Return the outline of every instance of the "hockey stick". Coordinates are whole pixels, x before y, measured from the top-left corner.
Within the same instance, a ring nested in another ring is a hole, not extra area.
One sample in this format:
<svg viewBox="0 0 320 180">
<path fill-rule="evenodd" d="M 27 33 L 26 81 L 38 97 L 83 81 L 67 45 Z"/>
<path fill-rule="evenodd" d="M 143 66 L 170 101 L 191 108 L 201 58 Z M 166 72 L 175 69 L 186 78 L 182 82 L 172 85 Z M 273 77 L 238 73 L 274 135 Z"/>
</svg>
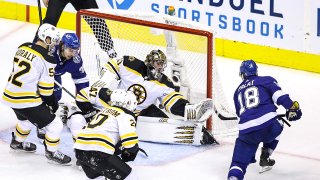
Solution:
<svg viewBox="0 0 320 180">
<path fill-rule="evenodd" d="M 236 120 L 239 118 L 235 117 L 227 117 L 223 115 L 219 112 L 218 111 L 214 105 L 214 111 L 217 115 L 219 118 L 219 119 L 224 120 Z M 291 125 L 288 121 L 283 118 L 283 117 L 287 116 L 284 114 L 280 114 L 276 117 L 279 117 L 277 118 L 281 120 L 289 127 L 291 127 Z"/>
<path fill-rule="evenodd" d="M 225 121 L 226 120 L 237 120 L 238 118 L 234 116 L 235 117 L 227 117 L 221 114 L 217 109 L 215 105 L 214 106 L 214 110 L 215 114 L 219 117 L 218 118 Z M 223 109 L 225 109 L 224 107 Z"/>
<path fill-rule="evenodd" d="M 39 17 L 40 25 L 44 24 L 43 23 L 42 16 L 41 4 L 40 0 L 37 0 L 38 5 L 38 9 Z"/>
<path fill-rule="evenodd" d="M 284 114 L 280 114 L 279 113 L 278 118 L 284 122 L 288 127 L 291 127 L 291 125 L 288 121 L 283 118 L 283 117 L 287 116 Z"/>
<path fill-rule="evenodd" d="M 76 99 L 76 97 L 69 91 L 65 88 L 58 82 L 55 80 L 55 84 L 59 86 L 61 89 L 62 87 L 62 91 L 63 90 L 74 99 Z"/>
</svg>

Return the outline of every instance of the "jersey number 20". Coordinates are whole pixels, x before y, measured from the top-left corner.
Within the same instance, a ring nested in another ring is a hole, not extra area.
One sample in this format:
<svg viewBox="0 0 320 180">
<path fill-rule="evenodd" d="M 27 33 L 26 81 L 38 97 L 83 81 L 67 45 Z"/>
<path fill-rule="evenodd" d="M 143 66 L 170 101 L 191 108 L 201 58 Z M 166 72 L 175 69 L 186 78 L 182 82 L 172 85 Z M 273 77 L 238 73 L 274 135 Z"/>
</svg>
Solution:
<svg viewBox="0 0 320 180">
<path fill-rule="evenodd" d="M 238 101 L 240 106 L 239 114 L 241 114 L 247 110 L 245 109 L 249 109 L 258 106 L 260 102 L 259 97 L 259 92 L 257 87 L 253 86 L 248 88 L 243 92 L 243 96 L 242 93 L 239 93 L 238 97 Z M 242 101 L 243 99 L 244 101 L 244 102 Z"/>
</svg>

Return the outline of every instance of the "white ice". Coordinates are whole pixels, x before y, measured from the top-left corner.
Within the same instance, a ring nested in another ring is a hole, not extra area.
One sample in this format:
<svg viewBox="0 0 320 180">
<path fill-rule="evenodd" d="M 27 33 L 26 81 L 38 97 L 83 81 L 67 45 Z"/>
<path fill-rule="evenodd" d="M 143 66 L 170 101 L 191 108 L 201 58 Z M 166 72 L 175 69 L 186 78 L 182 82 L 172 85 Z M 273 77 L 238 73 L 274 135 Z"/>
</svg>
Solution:
<svg viewBox="0 0 320 180">
<path fill-rule="evenodd" d="M 316 114 L 320 110 L 318 106 L 320 99 L 320 74 L 313 73 L 278 67 L 259 64 L 259 75 L 269 75 L 275 77 L 285 92 L 288 92 L 293 100 L 298 100 L 303 112 L 302 120 L 291 123 L 292 127 L 286 127 L 281 137 L 279 145 L 272 157 L 276 160 L 276 164 L 272 170 L 262 174 L 257 173 L 259 168 L 258 164 L 252 164 L 248 167 L 245 179 L 254 180 L 268 180 L 272 179 L 277 180 L 313 180 L 320 179 L 320 129 L 320 121 Z M 168 180 L 178 179 L 189 180 L 193 179 L 210 180 L 221 180 L 226 179 L 231 160 L 234 142 L 234 138 L 219 139 L 221 144 L 217 146 L 195 148 L 197 147 L 161 145 L 144 143 L 143 146 L 148 148 L 149 158 L 139 156 L 138 161 L 130 164 L 141 180 Z M 14 126 L 17 120 L 12 110 L 0 103 L 0 179 L 7 180 L 19 179 L 48 180 L 64 179 L 69 180 L 78 179 L 76 180 L 87 179 L 85 175 L 74 166 L 60 166 L 47 163 L 43 153 L 43 147 L 40 146 L 36 154 L 17 153 L 11 152 L 8 143 L 10 140 L 10 131 Z M 0 87 L 1 95 L 12 67 L 13 57 L 18 46 L 22 43 L 32 41 L 37 28 L 37 25 L 12 20 L 0 19 L 0 58 L 1 56 Z M 217 61 L 218 69 L 226 97 L 230 107 L 233 107 L 232 102 L 233 92 L 241 80 L 238 75 L 238 71 L 241 61 L 221 57 L 217 57 Z M 278 113 L 283 113 L 284 109 L 280 108 Z M 259 159 L 259 152 L 255 158 Z M 72 153 L 71 149 L 65 151 Z M 35 136 L 34 133 L 29 136 Z"/>
</svg>

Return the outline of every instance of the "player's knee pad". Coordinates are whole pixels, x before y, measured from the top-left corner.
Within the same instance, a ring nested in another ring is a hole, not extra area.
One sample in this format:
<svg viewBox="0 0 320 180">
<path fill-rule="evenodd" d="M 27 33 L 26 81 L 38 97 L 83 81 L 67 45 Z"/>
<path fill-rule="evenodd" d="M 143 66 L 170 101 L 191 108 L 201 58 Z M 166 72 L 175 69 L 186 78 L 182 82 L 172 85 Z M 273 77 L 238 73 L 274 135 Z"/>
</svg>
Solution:
<svg viewBox="0 0 320 180">
<path fill-rule="evenodd" d="M 55 139 L 60 138 L 60 134 L 61 134 L 63 128 L 63 124 L 61 120 L 57 115 L 54 120 L 49 124 L 45 127 L 46 135 L 49 138 L 51 138 Z"/>
<path fill-rule="evenodd" d="M 86 121 L 84 117 L 80 114 L 75 114 L 70 117 L 70 118 L 67 122 L 67 126 L 70 130 L 73 136 L 73 137 L 77 137 L 78 134 L 81 129 L 85 126 L 86 126 Z"/>
</svg>

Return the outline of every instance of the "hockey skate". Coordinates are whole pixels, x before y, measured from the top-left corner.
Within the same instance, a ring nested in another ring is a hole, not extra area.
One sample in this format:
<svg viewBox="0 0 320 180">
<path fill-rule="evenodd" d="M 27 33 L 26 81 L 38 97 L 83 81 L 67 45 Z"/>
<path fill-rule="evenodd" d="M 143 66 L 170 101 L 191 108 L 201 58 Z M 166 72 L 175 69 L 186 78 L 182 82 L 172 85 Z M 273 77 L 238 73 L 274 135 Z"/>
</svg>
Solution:
<svg viewBox="0 0 320 180">
<path fill-rule="evenodd" d="M 58 151 L 52 152 L 48 151 L 45 143 L 44 142 L 45 148 L 45 155 L 48 160 L 49 163 L 56 164 L 64 165 L 68 166 L 71 165 L 71 158 L 68 156 L 57 150 Z"/>
<path fill-rule="evenodd" d="M 35 144 L 28 142 L 19 142 L 15 140 L 15 136 L 13 131 L 12 133 L 12 140 L 10 144 L 10 148 L 16 151 L 31 152 L 35 152 L 37 148 Z"/>
<path fill-rule="evenodd" d="M 271 170 L 274 164 L 275 164 L 275 160 L 269 158 L 269 153 L 267 148 L 264 148 L 262 147 L 260 159 L 259 165 L 261 166 L 259 173 L 261 174 L 261 173 Z"/>
<path fill-rule="evenodd" d="M 210 131 L 208 131 L 203 125 L 202 129 L 203 135 L 203 139 L 199 142 L 203 145 L 208 144 L 219 144 L 219 143 L 214 137 Z"/>
<path fill-rule="evenodd" d="M 207 120 L 212 115 L 213 111 L 213 103 L 212 99 L 206 99 L 196 104 L 192 104 L 188 105 L 185 106 L 185 113 L 184 118 L 186 121 L 190 121 L 203 122 Z"/>
</svg>

